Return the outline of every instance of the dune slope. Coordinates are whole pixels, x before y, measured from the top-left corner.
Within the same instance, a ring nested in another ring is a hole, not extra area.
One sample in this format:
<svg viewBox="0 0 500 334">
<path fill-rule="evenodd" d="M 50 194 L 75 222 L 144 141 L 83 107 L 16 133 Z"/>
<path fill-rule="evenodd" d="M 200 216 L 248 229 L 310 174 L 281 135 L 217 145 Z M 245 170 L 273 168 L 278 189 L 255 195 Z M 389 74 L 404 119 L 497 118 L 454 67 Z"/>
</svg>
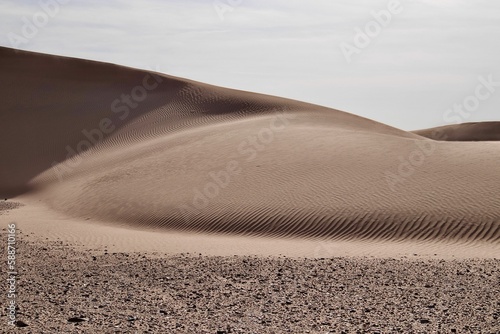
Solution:
<svg viewBox="0 0 500 334">
<path fill-rule="evenodd" d="M 341 111 L 281 98 L 222 88 L 151 72 L 90 61 L 23 52 L 2 48 L 0 54 L 1 88 L 5 96 L 0 115 L 0 149 L 3 159 L 0 177 L 0 196 L 33 193 L 55 210 L 74 216 L 129 225 L 134 227 L 272 236 L 321 237 L 344 239 L 433 240 L 498 243 L 500 235 L 499 168 L 496 157 L 500 145 L 494 142 L 472 143 L 438 142 Z"/>
</svg>

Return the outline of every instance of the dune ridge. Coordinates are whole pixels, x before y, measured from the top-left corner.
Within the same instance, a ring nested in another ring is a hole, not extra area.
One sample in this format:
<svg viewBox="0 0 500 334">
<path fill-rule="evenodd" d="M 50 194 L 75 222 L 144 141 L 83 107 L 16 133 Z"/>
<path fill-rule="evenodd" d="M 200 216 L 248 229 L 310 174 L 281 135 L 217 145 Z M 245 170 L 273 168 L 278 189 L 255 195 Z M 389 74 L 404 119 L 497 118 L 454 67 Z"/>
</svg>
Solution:
<svg viewBox="0 0 500 334">
<path fill-rule="evenodd" d="M 0 151 L 4 157 L 0 174 L 0 197 L 10 197 L 28 193 L 36 195 L 53 209 L 72 216 L 142 228 L 263 236 L 305 238 L 403 240 L 498 244 L 500 237 L 499 168 L 496 157 L 500 144 L 495 142 L 437 142 L 424 137 L 422 132 L 411 133 L 341 111 L 282 98 L 217 87 L 155 72 L 133 69 L 115 65 L 0 48 L 0 68 L 5 99 L 1 112 Z"/>
</svg>

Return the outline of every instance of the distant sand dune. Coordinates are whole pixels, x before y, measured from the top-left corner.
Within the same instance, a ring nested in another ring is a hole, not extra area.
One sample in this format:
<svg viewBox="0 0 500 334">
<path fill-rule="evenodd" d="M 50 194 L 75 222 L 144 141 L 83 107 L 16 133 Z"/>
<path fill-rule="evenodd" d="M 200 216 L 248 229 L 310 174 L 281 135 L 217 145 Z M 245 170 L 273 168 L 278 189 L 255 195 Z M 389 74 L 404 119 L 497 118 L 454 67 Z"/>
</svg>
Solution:
<svg viewBox="0 0 500 334">
<path fill-rule="evenodd" d="M 281 98 L 216 87 L 166 75 L 95 62 L 23 52 L 0 48 L 1 88 L 5 96 L 1 114 L 0 149 L 3 159 L 0 174 L 0 197 L 13 196 L 28 192 L 34 193 L 52 208 L 75 217 L 86 217 L 135 227 L 281 237 L 324 237 L 342 240 L 361 239 L 499 243 L 500 235 L 500 166 L 498 162 L 499 142 L 439 142 L 423 138 L 427 131 L 410 133 L 341 111 Z M 88 148 L 82 141 L 91 141 L 82 131 L 99 140 L 98 128 L 103 138 Z M 78 147 L 87 149 L 80 155 L 67 159 L 69 151 L 78 151 Z M 122 94 L 135 95 L 138 99 L 123 102 Z"/>
<path fill-rule="evenodd" d="M 500 122 L 475 122 L 469 123 L 457 124 L 433 128 L 415 131 L 413 133 L 435 140 L 448 141 L 500 141 Z"/>
</svg>

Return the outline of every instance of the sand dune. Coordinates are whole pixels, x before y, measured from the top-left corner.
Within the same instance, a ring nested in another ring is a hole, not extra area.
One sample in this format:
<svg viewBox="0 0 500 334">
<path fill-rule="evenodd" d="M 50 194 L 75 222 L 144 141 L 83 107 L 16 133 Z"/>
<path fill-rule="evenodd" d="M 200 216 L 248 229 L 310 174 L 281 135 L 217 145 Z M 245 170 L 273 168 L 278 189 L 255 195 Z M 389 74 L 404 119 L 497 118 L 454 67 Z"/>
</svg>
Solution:
<svg viewBox="0 0 500 334">
<path fill-rule="evenodd" d="M 435 140 L 446 141 L 500 141 L 500 122 L 472 122 L 470 123 L 457 124 L 439 127 L 413 131 L 413 133 Z"/>
<path fill-rule="evenodd" d="M 0 47 L 1 88 L 5 96 L 1 111 L 0 152 L 2 156 L 0 175 L 0 197 L 31 194 L 53 209 L 73 217 L 138 228 L 276 237 L 327 238 L 338 240 L 366 239 L 399 241 L 403 240 L 498 244 L 500 237 L 499 165 L 497 159 L 500 142 L 438 142 L 421 136 L 429 136 L 427 131 L 407 132 L 341 111 L 281 98 L 217 87 L 167 75 L 108 64 L 11 50 Z M 449 138 L 472 138 L 484 128 L 474 127 Z"/>
</svg>

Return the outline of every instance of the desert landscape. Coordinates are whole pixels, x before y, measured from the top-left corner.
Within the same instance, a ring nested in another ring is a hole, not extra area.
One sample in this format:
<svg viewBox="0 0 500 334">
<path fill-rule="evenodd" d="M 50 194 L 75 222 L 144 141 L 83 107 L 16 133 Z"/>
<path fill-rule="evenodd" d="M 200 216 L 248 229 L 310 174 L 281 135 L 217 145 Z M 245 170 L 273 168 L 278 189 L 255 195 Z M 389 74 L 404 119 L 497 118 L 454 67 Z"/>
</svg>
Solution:
<svg viewBox="0 0 500 334">
<path fill-rule="evenodd" d="M 283 98 L 220 87 L 159 73 L 100 62 L 0 47 L 0 89 L 2 96 L 0 115 L 0 221 L 2 228 L 1 249 L 8 249 L 10 223 L 15 225 L 16 267 L 16 328 L 7 326 L 10 309 L 2 308 L 0 328 L 5 332 L 51 333 L 500 333 L 500 198 L 500 166 L 498 162 L 500 122 L 466 123 L 409 132 L 339 110 Z M 5 293 L 2 304 L 9 305 Z"/>
</svg>

